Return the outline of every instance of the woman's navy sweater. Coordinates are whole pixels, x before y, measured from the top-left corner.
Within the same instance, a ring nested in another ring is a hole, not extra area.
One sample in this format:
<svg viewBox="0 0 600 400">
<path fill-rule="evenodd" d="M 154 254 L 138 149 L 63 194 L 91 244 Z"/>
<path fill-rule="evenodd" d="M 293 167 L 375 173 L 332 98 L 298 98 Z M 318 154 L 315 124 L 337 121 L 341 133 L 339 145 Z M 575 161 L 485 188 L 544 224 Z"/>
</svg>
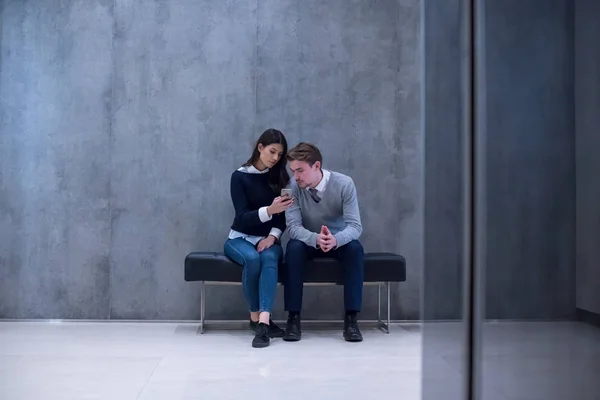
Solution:
<svg viewBox="0 0 600 400">
<path fill-rule="evenodd" d="M 285 213 L 276 214 L 269 218 L 265 208 L 272 204 L 274 198 L 278 196 L 268 184 L 269 173 L 248 173 L 241 170 L 237 170 L 232 173 L 230 184 L 230 191 L 233 204 L 235 211 L 235 216 L 231 229 L 247 235 L 267 237 L 270 233 L 272 228 L 277 228 L 282 232 L 286 229 Z"/>
</svg>

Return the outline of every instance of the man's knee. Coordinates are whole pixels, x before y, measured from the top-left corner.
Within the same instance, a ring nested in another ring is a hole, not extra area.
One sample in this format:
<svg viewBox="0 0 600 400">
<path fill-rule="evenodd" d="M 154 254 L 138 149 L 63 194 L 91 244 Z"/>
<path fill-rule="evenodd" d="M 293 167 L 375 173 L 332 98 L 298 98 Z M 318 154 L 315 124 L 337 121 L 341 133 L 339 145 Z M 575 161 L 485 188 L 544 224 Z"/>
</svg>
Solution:
<svg viewBox="0 0 600 400">
<path fill-rule="evenodd" d="M 346 247 L 345 251 L 354 256 L 363 256 L 364 254 L 364 250 L 362 244 L 357 240 L 352 240 L 343 247 Z"/>
<path fill-rule="evenodd" d="M 302 241 L 291 239 L 286 246 L 285 259 L 285 263 L 284 274 L 285 278 L 288 283 L 301 281 L 302 272 L 304 268 L 304 260 L 306 260 L 306 246 Z"/>
<path fill-rule="evenodd" d="M 288 256 L 293 255 L 295 258 L 297 255 L 304 254 L 306 251 L 306 246 L 302 241 L 294 239 L 290 239 L 286 247 L 286 256 Z"/>
</svg>

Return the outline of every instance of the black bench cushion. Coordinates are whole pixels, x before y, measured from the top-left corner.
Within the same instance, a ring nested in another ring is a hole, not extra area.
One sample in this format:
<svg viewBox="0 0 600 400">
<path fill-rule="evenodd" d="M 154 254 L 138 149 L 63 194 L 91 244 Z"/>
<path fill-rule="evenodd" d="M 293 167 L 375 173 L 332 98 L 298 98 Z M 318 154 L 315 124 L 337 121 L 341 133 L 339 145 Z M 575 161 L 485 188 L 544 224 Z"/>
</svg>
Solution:
<svg viewBox="0 0 600 400">
<path fill-rule="evenodd" d="M 241 266 L 235 263 L 222 253 L 208 252 L 192 252 L 185 257 L 185 281 L 237 282 L 241 282 L 242 272 Z M 365 282 L 406 282 L 406 262 L 403 256 L 390 253 L 365 253 Z M 341 283 L 343 269 L 334 258 L 317 258 L 308 262 L 305 274 L 304 281 L 308 283 Z M 279 267 L 279 282 L 282 282 L 284 268 Z"/>
</svg>

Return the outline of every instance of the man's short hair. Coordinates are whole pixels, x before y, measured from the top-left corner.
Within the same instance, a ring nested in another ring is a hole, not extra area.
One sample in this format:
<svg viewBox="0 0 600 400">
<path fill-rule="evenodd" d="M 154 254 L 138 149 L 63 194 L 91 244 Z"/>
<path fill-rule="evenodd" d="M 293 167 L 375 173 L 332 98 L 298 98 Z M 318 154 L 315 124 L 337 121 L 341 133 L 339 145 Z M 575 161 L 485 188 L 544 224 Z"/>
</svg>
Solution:
<svg viewBox="0 0 600 400">
<path fill-rule="evenodd" d="M 322 157 L 321 153 L 317 147 L 313 144 L 304 142 L 301 142 L 287 152 L 287 161 L 303 161 L 307 162 L 311 166 L 313 166 L 315 162 L 319 161 L 322 167 Z"/>
</svg>

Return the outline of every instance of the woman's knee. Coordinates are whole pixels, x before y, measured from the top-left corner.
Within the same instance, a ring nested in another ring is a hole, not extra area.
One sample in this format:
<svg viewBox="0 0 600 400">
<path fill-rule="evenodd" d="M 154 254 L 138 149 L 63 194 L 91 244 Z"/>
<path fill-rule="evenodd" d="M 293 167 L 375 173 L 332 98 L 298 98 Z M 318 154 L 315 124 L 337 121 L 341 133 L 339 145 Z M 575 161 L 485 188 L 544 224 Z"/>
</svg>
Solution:
<svg viewBox="0 0 600 400">
<path fill-rule="evenodd" d="M 242 266 L 251 270 L 255 269 L 259 270 L 261 261 L 258 251 L 249 243 L 240 241 L 236 242 L 237 239 L 229 241 L 225 244 L 224 249 L 225 255 Z"/>
<path fill-rule="evenodd" d="M 256 251 L 257 252 L 247 254 L 244 256 L 244 260 L 243 265 L 248 271 L 259 272 L 261 268 L 261 258 L 260 254 Z"/>
<path fill-rule="evenodd" d="M 259 253 L 262 264 L 268 264 L 278 266 L 280 260 L 282 256 L 282 249 L 280 245 L 276 244 Z"/>
</svg>

